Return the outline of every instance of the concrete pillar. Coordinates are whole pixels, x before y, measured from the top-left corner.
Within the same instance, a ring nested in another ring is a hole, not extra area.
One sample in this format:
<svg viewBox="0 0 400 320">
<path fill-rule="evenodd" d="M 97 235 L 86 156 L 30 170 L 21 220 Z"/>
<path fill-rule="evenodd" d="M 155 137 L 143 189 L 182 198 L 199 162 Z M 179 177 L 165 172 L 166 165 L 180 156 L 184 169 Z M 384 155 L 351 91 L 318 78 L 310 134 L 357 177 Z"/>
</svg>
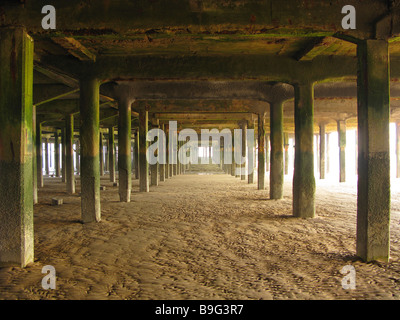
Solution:
<svg viewBox="0 0 400 320">
<path fill-rule="evenodd" d="M 389 69 L 389 57 L 388 42 L 383 40 L 364 40 L 359 42 L 357 46 L 358 70 L 357 86 L 358 90 L 358 133 L 359 137 L 358 144 L 358 185 L 357 218 L 357 255 L 365 261 L 371 261 L 375 260 L 388 261 L 389 257 L 390 192 L 390 160 L 389 137 L 390 101 L 389 86 L 390 82 Z"/>
<path fill-rule="evenodd" d="M 270 173 L 270 199 L 282 199 L 283 195 L 284 170 L 283 163 L 283 101 L 275 102 L 270 104 L 270 128 L 271 140 Z"/>
<path fill-rule="evenodd" d="M 33 127 L 33 110 L 32 105 L 33 83 L 33 40 L 22 27 L 9 27 L 0 29 L 0 140 L 1 144 L 0 161 L 0 266 L 17 265 L 23 267 L 34 261 L 33 197 L 33 141 L 32 137 Z"/>
<path fill-rule="evenodd" d="M 99 136 L 99 89 L 100 83 L 96 78 L 80 79 L 80 113 L 81 125 L 80 129 L 81 145 L 81 213 L 83 222 L 87 223 L 101 220 L 100 195 L 100 181 Z"/>
<path fill-rule="evenodd" d="M 55 154 L 55 173 L 56 177 L 60 177 L 61 176 L 60 167 L 60 135 L 59 130 L 56 130 L 54 134 L 54 138 L 55 142 L 54 141 L 55 148 L 54 146 Z"/>
<path fill-rule="evenodd" d="M 108 130 L 109 131 L 108 138 L 109 154 L 108 152 L 109 162 L 110 182 L 116 183 L 115 156 L 115 139 L 114 134 L 115 136 L 114 127 L 110 126 Z"/>
<path fill-rule="evenodd" d="M 65 132 L 65 128 L 62 128 L 61 131 L 61 151 L 62 155 L 61 156 L 62 162 L 61 167 L 62 165 L 62 182 L 66 182 L 66 143 Z"/>
<path fill-rule="evenodd" d="M 287 175 L 288 175 L 289 163 L 289 135 L 288 133 L 284 133 L 283 139 L 284 141 L 284 174 Z"/>
<path fill-rule="evenodd" d="M 346 180 L 346 159 L 345 155 L 346 141 L 346 124 L 344 120 L 340 120 L 338 121 L 337 122 L 338 140 L 339 150 L 339 181 L 341 182 L 345 182 Z"/>
<path fill-rule="evenodd" d="M 119 196 L 121 202 L 130 202 L 131 194 L 131 125 L 131 107 L 132 101 L 129 99 L 123 98 L 118 101 L 119 110 L 118 125 L 118 161 L 119 183 Z"/>
<path fill-rule="evenodd" d="M 165 170 L 165 178 L 167 179 L 171 177 L 171 174 L 169 162 L 169 125 L 167 124 L 164 125 L 164 129 L 166 140 L 166 159 Z"/>
<path fill-rule="evenodd" d="M 100 168 L 100 176 L 104 176 L 104 163 L 103 146 L 103 133 L 101 132 L 99 132 L 99 158 L 100 164 L 99 162 Z"/>
<path fill-rule="evenodd" d="M 150 185 L 153 186 L 158 186 L 159 182 L 159 164 L 158 162 L 155 164 L 150 165 L 150 174 L 151 172 L 150 179 Z M 156 129 L 160 127 L 157 125 L 156 125 L 152 127 Z M 158 148 L 157 151 L 155 154 L 157 157 L 158 153 Z M 158 144 L 158 139 L 157 142 L 154 142 Z"/>
<path fill-rule="evenodd" d="M 75 180 L 74 171 L 73 152 L 74 130 L 74 118 L 72 114 L 66 116 L 66 131 L 65 129 L 66 137 L 66 181 L 67 193 L 74 194 L 75 192 Z"/>
<path fill-rule="evenodd" d="M 232 154 L 231 175 L 231 176 L 236 177 L 236 169 L 235 152 L 234 135 L 234 130 L 232 130 L 232 146 L 231 150 Z"/>
<path fill-rule="evenodd" d="M 159 178 L 160 180 L 158 181 L 162 182 L 165 181 L 166 177 L 166 171 L 165 173 L 166 169 L 165 171 L 166 167 L 166 164 L 159 164 L 159 172 L 160 176 Z M 161 124 L 161 129 L 164 133 L 165 131 L 165 125 L 163 124 Z"/>
<path fill-rule="evenodd" d="M 49 157 L 50 159 L 49 150 L 49 139 L 46 137 L 44 138 L 45 148 L 44 162 L 45 168 L 45 174 L 48 176 L 50 174 L 49 163 Z"/>
<path fill-rule="evenodd" d="M 397 122 L 396 125 L 396 177 L 399 178 L 400 178 L 400 122 Z"/>
<path fill-rule="evenodd" d="M 43 159 L 42 138 L 42 128 L 41 123 L 37 122 L 36 123 L 36 147 L 37 177 L 37 185 L 40 189 L 44 186 L 43 175 Z"/>
<path fill-rule="evenodd" d="M 148 129 L 148 111 L 144 110 L 139 110 L 139 134 L 140 138 L 139 145 L 139 165 L 140 169 L 139 178 L 139 192 L 149 192 L 149 168 L 148 163 L 146 158 L 147 144 L 147 140 L 146 140 Z"/>
<path fill-rule="evenodd" d="M 241 173 L 240 174 L 241 180 L 246 180 L 246 167 L 248 162 L 247 155 L 247 121 L 242 121 L 240 124 L 240 125 L 242 132 L 242 152 L 241 154 L 244 159 L 244 163 L 241 164 L 240 169 Z"/>
<path fill-rule="evenodd" d="M 135 135 L 134 147 L 135 145 L 135 159 L 134 157 L 135 163 L 135 179 L 139 179 L 139 173 L 140 175 L 139 168 L 139 141 L 140 139 L 138 130 L 137 129 L 134 135 Z"/>
<path fill-rule="evenodd" d="M 76 154 L 75 152 L 76 158 L 76 171 L 77 175 L 80 175 L 80 141 L 78 138 L 76 141 Z"/>
<path fill-rule="evenodd" d="M 252 139 L 249 139 L 249 141 L 247 145 L 247 168 L 248 184 L 253 184 L 254 182 L 254 137 L 254 131 L 252 131 L 253 133 L 249 133 L 252 132 L 248 130 L 247 135 L 251 134 L 253 135 Z M 252 120 L 249 124 L 248 129 L 252 129 L 254 130 L 254 123 Z"/>
<path fill-rule="evenodd" d="M 270 135 L 269 133 L 267 134 L 266 132 L 265 139 L 265 161 L 266 171 L 269 172 L 270 170 Z"/>
<path fill-rule="evenodd" d="M 320 163 L 319 168 L 320 166 L 320 179 L 325 179 L 325 175 L 326 169 L 325 170 L 326 156 L 326 124 L 322 123 L 319 125 L 320 137 L 320 147 L 319 149 L 320 153 L 320 157 L 319 159 Z"/>
<path fill-rule="evenodd" d="M 265 141 L 265 130 L 264 126 L 265 122 L 265 113 L 259 113 L 258 116 L 258 190 L 265 190 L 265 167 L 266 163 L 265 162 L 265 148 L 266 150 Z"/>
<path fill-rule="evenodd" d="M 315 198 L 314 156 L 313 153 L 314 113 L 314 96 L 312 83 L 303 83 L 295 85 L 295 158 L 293 184 L 293 214 L 295 217 L 308 218 L 313 218 L 315 215 L 315 206 L 314 202 Z"/>
<path fill-rule="evenodd" d="M 36 117 L 36 107 L 34 104 L 32 107 L 32 132 L 33 152 L 32 157 L 33 157 L 32 161 L 33 165 L 32 167 L 33 171 L 33 204 L 37 204 L 38 202 L 38 184 L 37 167 L 37 163 L 36 132 L 36 122 L 37 124 Z"/>
<path fill-rule="evenodd" d="M 319 139 L 319 135 L 317 134 L 315 134 L 315 142 L 314 140 L 315 146 L 315 153 L 317 169 L 317 173 L 321 172 L 320 171 L 320 152 Z"/>
</svg>

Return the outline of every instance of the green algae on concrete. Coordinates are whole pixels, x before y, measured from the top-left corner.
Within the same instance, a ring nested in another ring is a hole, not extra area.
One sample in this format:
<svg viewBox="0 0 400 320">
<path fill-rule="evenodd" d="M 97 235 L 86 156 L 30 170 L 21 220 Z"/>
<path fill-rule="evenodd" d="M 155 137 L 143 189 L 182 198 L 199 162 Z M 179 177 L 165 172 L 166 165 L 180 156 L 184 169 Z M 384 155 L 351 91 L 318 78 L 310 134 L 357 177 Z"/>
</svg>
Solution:
<svg viewBox="0 0 400 320">
<path fill-rule="evenodd" d="M 73 151 L 74 129 L 74 116 L 71 114 L 66 115 L 66 128 L 65 132 L 66 136 L 66 187 L 67 193 L 71 194 L 75 194 L 75 179 L 74 170 Z"/>
<path fill-rule="evenodd" d="M 33 197 L 33 105 L 32 101 L 33 87 L 33 41 L 22 27 L 14 28 L 0 28 L 0 111 L 2 115 L 0 119 L 0 170 L 1 174 L 0 193 L 0 265 L 17 265 L 24 267 L 34 261 Z"/>
</svg>

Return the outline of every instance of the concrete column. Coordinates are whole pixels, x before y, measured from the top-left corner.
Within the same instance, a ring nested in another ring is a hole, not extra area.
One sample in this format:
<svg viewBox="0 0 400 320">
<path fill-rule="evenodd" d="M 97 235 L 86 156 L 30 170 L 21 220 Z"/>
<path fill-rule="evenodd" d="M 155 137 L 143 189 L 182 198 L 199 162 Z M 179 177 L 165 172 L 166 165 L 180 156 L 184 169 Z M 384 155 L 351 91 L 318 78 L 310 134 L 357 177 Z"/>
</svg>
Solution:
<svg viewBox="0 0 400 320">
<path fill-rule="evenodd" d="M 67 193 L 74 194 L 75 192 L 75 180 L 74 171 L 73 152 L 74 130 L 74 118 L 72 114 L 66 116 L 66 181 Z"/>
<path fill-rule="evenodd" d="M 317 173 L 321 172 L 320 171 L 320 152 L 319 139 L 319 135 L 317 134 L 315 134 L 315 142 L 314 140 L 315 146 L 315 153 L 317 169 Z"/>
<path fill-rule="evenodd" d="M 390 83 L 389 68 L 389 57 L 388 42 L 383 40 L 365 40 L 359 42 L 357 46 L 358 68 L 357 86 L 358 90 L 358 133 L 359 137 L 358 150 L 358 180 L 357 223 L 357 255 L 366 261 L 378 260 L 389 261 L 389 243 L 390 235 L 389 231 L 390 217 L 390 160 L 389 137 L 390 101 L 389 87 Z"/>
<path fill-rule="evenodd" d="M 33 197 L 33 141 L 32 137 L 33 125 L 33 110 L 32 105 L 33 83 L 33 40 L 22 27 L 9 27 L 0 29 L 0 139 L 1 143 L 0 162 L 0 266 L 17 265 L 23 267 L 34 261 Z"/>
<path fill-rule="evenodd" d="M 101 132 L 99 132 L 99 150 L 100 172 L 100 176 L 104 176 L 104 164 L 103 147 L 103 133 Z"/>
<path fill-rule="evenodd" d="M 234 130 L 232 130 L 232 149 L 231 147 L 232 157 L 231 172 L 231 176 L 236 177 L 236 169 L 235 152 L 234 135 Z"/>
<path fill-rule="evenodd" d="M 400 122 L 397 122 L 396 125 L 396 177 L 399 178 L 400 178 Z"/>
<path fill-rule="evenodd" d="M 319 159 L 320 163 L 319 168 L 320 166 L 320 179 L 325 179 L 325 175 L 326 169 L 325 170 L 326 156 L 326 124 L 322 123 L 319 125 L 320 137 L 320 147 L 319 149 L 320 153 L 320 157 Z"/>
<path fill-rule="evenodd" d="M 265 122 L 265 113 L 259 113 L 258 116 L 258 190 L 265 190 L 265 164 L 266 166 L 265 159 L 265 130 L 264 126 Z"/>
<path fill-rule="evenodd" d="M 54 147 L 55 153 L 55 173 L 56 177 L 60 177 L 61 176 L 60 167 L 60 137 L 59 130 L 56 130 L 54 134 L 54 138 L 55 142 L 54 141 L 55 149 Z"/>
<path fill-rule="evenodd" d="M 248 184 L 253 184 L 254 182 L 254 135 L 254 131 L 253 131 L 252 135 L 253 135 L 252 139 L 249 139 L 249 143 L 247 145 L 247 170 Z M 254 123 L 252 120 L 249 124 L 248 129 L 252 129 L 254 130 Z M 249 135 L 251 131 L 247 130 L 247 135 Z"/>
<path fill-rule="evenodd" d="M 158 186 L 159 182 L 159 164 L 158 162 L 155 164 L 150 165 L 150 170 L 151 174 L 150 179 L 150 185 L 153 186 Z M 156 125 L 152 127 L 156 129 L 160 127 L 157 125 Z M 154 155 L 158 155 L 158 148 L 156 154 Z M 158 144 L 158 139 L 157 142 L 154 142 Z"/>
<path fill-rule="evenodd" d="M 284 133 L 283 139 L 284 141 L 284 174 L 287 175 L 288 175 L 289 163 L 289 135 L 288 133 Z"/>
<path fill-rule="evenodd" d="M 44 138 L 45 144 L 45 153 L 44 157 L 45 171 L 46 175 L 48 175 L 50 174 L 49 163 L 49 140 L 46 136 L 46 138 Z"/>
<path fill-rule="evenodd" d="M 346 180 L 346 159 L 345 155 L 346 141 L 346 124 L 344 120 L 340 120 L 338 121 L 337 122 L 338 140 L 339 150 L 339 181 L 341 182 L 345 182 Z"/>
<path fill-rule="evenodd" d="M 266 132 L 265 139 L 265 161 L 266 171 L 269 172 L 270 170 L 270 134 L 267 134 Z"/>
<path fill-rule="evenodd" d="M 78 138 L 76 141 L 76 154 L 75 152 L 76 158 L 76 171 L 77 175 L 80 175 L 80 141 Z"/>
<path fill-rule="evenodd" d="M 304 83 L 295 85 L 295 158 L 293 184 L 293 215 L 297 217 L 306 218 L 313 218 L 315 215 L 315 188 L 314 165 L 313 144 L 314 122 L 314 96 L 312 83 Z"/>
<path fill-rule="evenodd" d="M 37 124 L 36 117 L 36 107 L 34 104 L 32 107 L 32 138 L 33 148 L 32 161 L 33 167 L 32 165 L 33 173 L 33 204 L 37 204 L 38 202 L 38 186 L 37 165 L 37 160 L 36 139 L 36 128 Z"/>
<path fill-rule="evenodd" d="M 108 139 L 109 151 L 108 155 L 109 159 L 109 167 L 110 177 L 110 181 L 114 183 L 116 182 L 115 157 L 115 139 L 114 134 L 115 136 L 114 127 L 110 126 L 108 130 L 109 130 Z"/>
<path fill-rule="evenodd" d="M 37 177 L 37 185 L 40 189 L 44 186 L 43 177 L 43 160 L 42 139 L 42 128 L 41 123 L 37 122 L 36 123 L 36 147 Z"/>
<path fill-rule="evenodd" d="M 283 161 L 283 101 L 275 102 L 270 104 L 270 127 L 271 141 L 270 174 L 270 199 L 282 199 L 283 195 L 284 170 Z"/>
<path fill-rule="evenodd" d="M 139 178 L 139 192 L 149 192 L 149 168 L 148 163 L 146 158 L 147 144 L 147 140 L 146 140 L 148 129 L 148 111 L 144 110 L 139 110 L 139 134 L 140 138 L 139 145 L 139 165 L 140 169 Z"/>
<path fill-rule="evenodd" d="M 242 156 L 245 160 L 244 163 L 242 163 L 240 167 L 241 169 L 241 180 L 246 180 L 246 167 L 248 162 L 247 153 L 247 121 L 242 121 L 240 124 L 240 125 L 242 132 Z"/>
<path fill-rule="evenodd" d="M 159 181 L 161 182 L 165 181 L 166 175 L 165 168 L 166 170 L 166 164 L 159 164 L 159 171 L 160 175 L 159 179 L 160 179 Z M 163 124 L 161 124 L 161 129 L 164 133 L 165 131 L 165 125 Z"/>
<path fill-rule="evenodd" d="M 118 161 L 119 183 L 119 196 L 121 202 L 130 202 L 131 194 L 131 125 L 131 108 L 132 100 L 124 98 L 118 101 L 119 110 L 118 125 Z"/>
<path fill-rule="evenodd" d="M 65 132 L 65 128 L 62 128 L 61 131 L 61 150 L 62 156 L 61 154 L 62 161 L 62 165 L 61 163 L 62 169 L 62 182 L 66 182 L 66 143 Z"/>
<path fill-rule="evenodd" d="M 134 143 L 135 149 L 135 179 L 139 179 L 139 173 L 140 175 L 139 168 L 139 139 L 140 141 L 139 133 L 137 130 L 135 133 L 135 139 Z"/>
<path fill-rule="evenodd" d="M 83 222 L 87 223 L 101 220 L 100 195 L 100 181 L 99 136 L 99 90 L 100 82 L 96 79 L 80 79 L 80 113 L 81 125 L 80 129 L 81 145 L 81 213 Z"/>
<path fill-rule="evenodd" d="M 164 125 L 164 129 L 166 140 L 166 159 L 165 170 L 165 178 L 167 179 L 171 177 L 171 174 L 169 162 L 169 125 L 167 124 Z"/>
<path fill-rule="evenodd" d="M 172 158 L 174 161 L 173 165 L 172 166 L 173 175 L 175 176 L 179 174 L 178 171 L 178 162 L 177 151 L 179 150 L 174 150 L 172 151 L 173 150 L 169 151 L 173 153 Z M 178 148 L 178 141 L 176 145 Z"/>
</svg>

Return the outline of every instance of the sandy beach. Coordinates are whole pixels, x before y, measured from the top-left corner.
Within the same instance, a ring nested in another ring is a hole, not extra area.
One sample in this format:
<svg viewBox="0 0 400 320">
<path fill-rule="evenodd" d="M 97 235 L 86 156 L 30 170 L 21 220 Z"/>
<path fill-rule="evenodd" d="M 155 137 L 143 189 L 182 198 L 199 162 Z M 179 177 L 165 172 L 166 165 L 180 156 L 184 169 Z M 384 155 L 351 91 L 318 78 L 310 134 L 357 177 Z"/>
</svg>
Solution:
<svg viewBox="0 0 400 320">
<path fill-rule="evenodd" d="M 138 180 L 133 180 L 132 203 L 119 203 L 118 189 L 103 176 L 101 183 L 107 189 L 101 193 L 102 219 L 100 223 L 85 224 L 80 223 L 80 186 L 78 181 L 76 195 L 66 195 L 64 185 L 59 178 L 46 178 L 44 188 L 39 191 L 39 204 L 34 206 L 35 224 L 35 262 L 24 269 L 13 267 L 0 269 L 0 299 L 251 299 L 400 299 L 400 254 L 398 241 L 400 234 L 400 191 L 393 188 L 391 220 L 391 259 L 389 263 L 362 263 L 355 255 L 356 231 L 356 185 L 350 182 L 342 184 L 317 181 L 316 206 L 316 219 L 305 220 L 292 217 L 291 178 L 285 178 L 284 200 L 269 201 L 268 190 L 258 191 L 257 186 L 224 174 L 186 174 L 171 178 L 156 187 L 151 187 L 149 193 L 138 193 Z M 45 290 L 41 288 L 42 268 L 45 264 L 55 266 L 57 279 L 55 290 Z M 354 265 L 356 272 L 356 290 L 343 290 L 341 283 L 343 276 L 340 271 L 344 265 Z M 51 206 L 52 197 L 63 197 L 64 205 Z"/>
</svg>

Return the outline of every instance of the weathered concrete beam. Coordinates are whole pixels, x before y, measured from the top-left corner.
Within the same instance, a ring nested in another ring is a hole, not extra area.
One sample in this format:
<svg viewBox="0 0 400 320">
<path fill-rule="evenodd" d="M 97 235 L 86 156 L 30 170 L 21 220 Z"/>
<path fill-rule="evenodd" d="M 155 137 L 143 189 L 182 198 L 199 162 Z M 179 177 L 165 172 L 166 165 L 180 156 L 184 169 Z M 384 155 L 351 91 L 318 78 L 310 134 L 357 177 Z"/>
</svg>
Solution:
<svg viewBox="0 0 400 320">
<path fill-rule="evenodd" d="M 96 60 L 96 55 L 89 50 L 89 49 L 84 46 L 77 40 L 71 37 L 51 37 L 52 41 L 56 43 L 62 47 L 67 50 L 67 52 L 77 58 L 81 61 L 88 61 L 95 62 Z"/>
<path fill-rule="evenodd" d="M 127 0 L 123 0 L 116 2 L 107 2 L 96 0 L 84 6 L 77 0 L 71 0 L 66 6 L 63 0 L 55 0 L 51 2 L 57 9 L 57 32 L 80 30 L 95 26 L 104 33 L 120 32 L 121 33 L 132 32 L 144 35 L 146 31 L 156 29 L 163 34 L 190 29 L 185 32 L 214 34 L 234 33 L 240 31 L 246 34 L 274 33 L 297 36 L 301 34 L 305 36 L 318 32 L 324 34 L 332 34 L 342 29 L 341 23 L 343 16 L 341 12 L 344 4 L 349 4 L 357 7 L 357 29 L 345 32 L 358 37 L 374 36 L 375 22 L 387 14 L 387 2 L 366 0 L 361 4 L 355 0 L 350 0 L 346 2 L 320 2 L 314 5 L 294 0 L 286 0 L 284 4 L 278 0 L 272 0 L 267 2 L 260 0 L 245 2 L 235 5 L 228 6 L 223 2 L 214 0 L 205 2 L 159 0 L 156 7 L 151 3 L 138 3 Z M 41 1 L 25 2 L 24 6 L 6 5 L 3 9 L 5 13 L 3 20 L 4 24 L 16 23 L 25 26 L 34 32 L 39 32 L 43 31 L 39 22 L 42 18 L 41 9 L 47 2 Z M 313 26 L 305 30 L 304 26 Z"/>
<path fill-rule="evenodd" d="M 45 66 L 35 63 L 34 68 L 34 70 L 39 72 L 49 78 L 55 81 L 63 84 L 71 88 L 79 88 L 79 81 L 70 76 L 58 71 L 56 71 Z M 65 69 L 63 70 L 67 70 L 69 69 Z"/>
</svg>

